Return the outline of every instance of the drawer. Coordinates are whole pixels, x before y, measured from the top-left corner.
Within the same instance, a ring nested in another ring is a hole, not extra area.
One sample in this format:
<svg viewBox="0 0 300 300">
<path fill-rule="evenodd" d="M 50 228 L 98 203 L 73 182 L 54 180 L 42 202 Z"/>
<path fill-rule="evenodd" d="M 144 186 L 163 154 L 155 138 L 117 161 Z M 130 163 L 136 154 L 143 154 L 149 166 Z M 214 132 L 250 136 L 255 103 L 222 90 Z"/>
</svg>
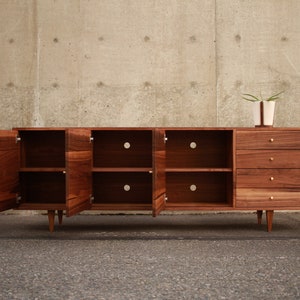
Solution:
<svg viewBox="0 0 300 300">
<path fill-rule="evenodd" d="M 236 167 L 239 168 L 300 168 L 300 150 L 236 150 Z"/>
<path fill-rule="evenodd" d="M 300 188 L 300 169 L 238 169 L 236 179 L 237 188 L 262 188 L 260 187 L 267 188 Z"/>
<path fill-rule="evenodd" d="M 258 210 L 289 209 L 300 209 L 300 189 L 251 189 L 241 188 L 237 189 L 236 196 L 236 208 L 246 208 Z"/>
<path fill-rule="evenodd" d="M 236 145 L 237 149 L 300 149 L 300 131 L 294 131 L 290 130 L 284 131 L 262 131 L 237 131 L 236 136 Z"/>
</svg>

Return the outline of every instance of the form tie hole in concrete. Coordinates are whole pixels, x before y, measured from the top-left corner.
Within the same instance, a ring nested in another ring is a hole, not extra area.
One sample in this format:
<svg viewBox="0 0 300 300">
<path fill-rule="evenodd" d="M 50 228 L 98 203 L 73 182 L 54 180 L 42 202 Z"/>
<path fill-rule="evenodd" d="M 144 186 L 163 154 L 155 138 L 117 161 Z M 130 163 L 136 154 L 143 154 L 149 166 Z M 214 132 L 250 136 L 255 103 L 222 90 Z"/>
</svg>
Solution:
<svg viewBox="0 0 300 300">
<path fill-rule="evenodd" d="M 197 40 L 195 35 L 193 35 L 189 37 L 189 41 L 193 43 L 197 41 L 195 40 Z"/>
<path fill-rule="evenodd" d="M 14 39 L 12 37 L 11 40 L 10 38 L 8 42 L 11 44 L 15 43 L 14 42 Z"/>
<path fill-rule="evenodd" d="M 53 41 L 54 43 L 58 43 L 59 39 L 58 41 L 58 38 L 54 38 Z"/>
<path fill-rule="evenodd" d="M 191 81 L 190 84 L 191 89 L 192 88 L 196 88 L 197 84 L 197 82 L 195 81 Z"/>
<path fill-rule="evenodd" d="M 55 82 L 52 84 L 53 89 L 54 88 L 58 88 L 59 86 L 59 84 Z"/>
<path fill-rule="evenodd" d="M 144 90 L 150 90 L 152 88 L 152 84 L 150 82 L 146 81 L 145 83 L 144 81 Z"/>
<path fill-rule="evenodd" d="M 240 34 L 236 34 L 235 37 L 236 42 L 240 42 L 241 41 L 241 37 Z"/>
<path fill-rule="evenodd" d="M 8 88 L 11 88 L 15 86 L 13 82 L 8 82 L 7 85 Z"/>
<path fill-rule="evenodd" d="M 100 42 L 104 40 L 104 37 L 102 36 L 101 35 L 98 39 Z"/>
<path fill-rule="evenodd" d="M 288 41 L 288 38 L 286 36 L 282 36 L 281 39 L 282 42 L 284 42 Z"/>
<path fill-rule="evenodd" d="M 97 82 L 97 87 L 99 88 L 104 86 L 104 83 L 102 81 L 98 81 L 100 82 Z"/>
<path fill-rule="evenodd" d="M 150 37 L 149 36 L 145 36 L 144 38 L 144 42 L 149 42 L 150 41 Z"/>
</svg>

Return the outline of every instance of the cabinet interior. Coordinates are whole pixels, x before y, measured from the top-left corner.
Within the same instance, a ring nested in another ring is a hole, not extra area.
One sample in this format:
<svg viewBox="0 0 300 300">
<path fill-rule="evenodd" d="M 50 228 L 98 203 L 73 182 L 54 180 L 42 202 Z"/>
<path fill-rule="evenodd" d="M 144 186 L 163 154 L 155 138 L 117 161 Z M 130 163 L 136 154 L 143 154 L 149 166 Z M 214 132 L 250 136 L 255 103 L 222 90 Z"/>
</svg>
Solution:
<svg viewBox="0 0 300 300">
<path fill-rule="evenodd" d="M 168 200 L 167 204 L 169 205 L 177 203 L 192 203 L 196 205 L 222 204 L 227 205 L 232 205 L 232 173 L 220 172 L 172 172 L 166 174 L 166 187 Z"/>
<path fill-rule="evenodd" d="M 119 203 L 128 204 L 152 204 L 152 175 L 148 172 L 94 172 L 93 175 L 93 188 L 94 204 L 115 204 Z"/>
<path fill-rule="evenodd" d="M 132 168 L 145 167 L 152 168 L 152 130 L 104 130 L 98 131 L 96 130 L 92 131 L 93 141 L 93 167 L 98 168 Z"/>
<path fill-rule="evenodd" d="M 22 199 L 22 203 L 65 203 L 66 199 L 66 184 L 65 175 L 61 172 L 20 172 L 20 190 Z"/>
<path fill-rule="evenodd" d="M 232 168 L 232 131 L 214 130 L 210 131 L 182 130 L 167 130 L 166 133 L 167 140 L 166 145 L 166 164 L 167 168 Z"/>
<path fill-rule="evenodd" d="M 30 130 L 28 131 L 20 131 L 19 136 L 21 139 L 21 161 L 20 163 L 22 168 L 65 168 L 65 131 L 51 130 L 41 130 L 34 131 Z"/>
</svg>

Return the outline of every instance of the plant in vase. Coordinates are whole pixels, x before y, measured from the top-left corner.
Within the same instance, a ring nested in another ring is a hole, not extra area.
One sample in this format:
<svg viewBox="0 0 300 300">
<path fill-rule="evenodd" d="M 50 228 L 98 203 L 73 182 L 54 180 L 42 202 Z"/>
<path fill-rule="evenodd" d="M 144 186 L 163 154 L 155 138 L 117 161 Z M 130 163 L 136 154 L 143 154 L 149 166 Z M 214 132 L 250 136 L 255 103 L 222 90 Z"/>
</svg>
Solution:
<svg viewBox="0 0 300 300">
<path fill-rule="evenodd" d="M 253 112 L 254 122 L 255 126 L 273 126 L 275 107 L 276 100 L 280 99 L 280 95 L 285 91 L 281 91 L 281 92 L 275 94 L 265 99 L 261 96 L 260 97 L 260 98 L 254 95 L 250 94 L 243 94 L 243 99 L 248 101 L 253 102 Z"/>
</svg>

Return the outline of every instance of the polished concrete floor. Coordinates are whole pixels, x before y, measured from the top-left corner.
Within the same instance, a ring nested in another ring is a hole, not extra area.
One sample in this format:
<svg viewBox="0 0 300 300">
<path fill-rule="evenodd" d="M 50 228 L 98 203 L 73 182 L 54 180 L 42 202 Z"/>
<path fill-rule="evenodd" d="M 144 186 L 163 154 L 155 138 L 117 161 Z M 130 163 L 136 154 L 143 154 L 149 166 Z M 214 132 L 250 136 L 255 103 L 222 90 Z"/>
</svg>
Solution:
<svg viewBox="0 0 300 300">
<path fill-rule="evenodd" d="M 62 225 L 56 225 L 53 234 L 48 231 L 47 216 L 41 215 L 0 214 L 0 299 L 273 299 L 300 299 L 300 212 L 275 212 L 272 232 L 267 233 L 265 219 L 262 225 L 256 224 L 256 216 L 252 213 L 167 214 L 153 218 L 148 215 L 81 215 L 70 218 L 65 218 Z"/>
</svg>

